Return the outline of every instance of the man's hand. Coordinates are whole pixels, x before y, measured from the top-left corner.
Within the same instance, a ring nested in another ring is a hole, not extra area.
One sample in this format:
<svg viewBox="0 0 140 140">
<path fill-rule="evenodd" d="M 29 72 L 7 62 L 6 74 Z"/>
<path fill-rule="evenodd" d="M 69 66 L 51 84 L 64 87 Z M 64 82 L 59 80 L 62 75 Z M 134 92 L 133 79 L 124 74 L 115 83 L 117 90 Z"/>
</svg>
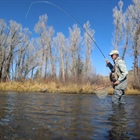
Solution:
<svg viewBox="0 0 140 140">
<path fill-rule="evenodd" d="M 115 85 L 117 85 L 121 82 L 118 81 L 117 80 L 114 84 Z"/>
<path fill-rule="evenodd" d="M 108 64 L 109 62 L 110 61 L 106 59 L 106 63 Z"/>
</svg>

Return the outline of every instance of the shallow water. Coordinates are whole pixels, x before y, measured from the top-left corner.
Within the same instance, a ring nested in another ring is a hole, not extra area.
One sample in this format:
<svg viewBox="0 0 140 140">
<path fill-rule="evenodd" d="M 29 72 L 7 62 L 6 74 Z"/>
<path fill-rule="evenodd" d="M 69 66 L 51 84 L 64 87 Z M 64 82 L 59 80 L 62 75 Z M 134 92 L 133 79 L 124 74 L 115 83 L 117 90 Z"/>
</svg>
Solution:
<svg viewBox="0 0 140 140">
<path fill-rule="evenodd" d="M 140 96 L 125 96 L 126 104 L 121 106 L 114 106 L 111 102 L 111 96 L 107 96 L 104 100 L 99 99 L 94 95 L 84 95 L 62 94 L 57 94 L 35 93 L 19 93 L 10 92 L 6 93 L 0 93 L 0 140 L 47 140 L 52 139 L 57 140 L 81 140 L 92 139 L 96 140 L 100 139 L 105 140 L 118 140 L 126 140 L 130 139 L 135 140 L 140 139 Z"/>
</svg>

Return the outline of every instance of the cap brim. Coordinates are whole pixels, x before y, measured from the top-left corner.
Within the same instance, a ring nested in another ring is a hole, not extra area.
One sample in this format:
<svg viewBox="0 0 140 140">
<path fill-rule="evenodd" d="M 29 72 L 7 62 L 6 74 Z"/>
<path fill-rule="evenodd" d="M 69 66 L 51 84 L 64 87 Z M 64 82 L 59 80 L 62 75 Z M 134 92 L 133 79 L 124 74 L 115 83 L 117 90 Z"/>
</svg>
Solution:
<svg viewBox="0 0 140 140">
<path fill-rule="evenodd" d="M 108 55 L 110 56 L 114 54 L 110 53 Z"/>
</svg>

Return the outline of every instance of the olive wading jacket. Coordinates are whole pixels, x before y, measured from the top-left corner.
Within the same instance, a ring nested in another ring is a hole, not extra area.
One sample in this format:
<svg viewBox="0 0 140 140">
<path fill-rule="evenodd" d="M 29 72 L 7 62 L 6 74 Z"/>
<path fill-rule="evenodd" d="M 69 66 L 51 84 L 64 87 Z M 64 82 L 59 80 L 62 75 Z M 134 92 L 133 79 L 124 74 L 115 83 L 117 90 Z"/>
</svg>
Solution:
<svg viewBox="0 0 140 140">
<path fill-rule="evenodd" d="M 114 67 L 116 75 L 118 76 L 117 81 L 121 82 L 125 80 L 127 77 L 128 73 L 125 62 L 124 63 L 124 59 L 123 61 L 119 56 L 118 58 L 114 60 L 114 65 L 115 63 Z"/>
<path fill-rule="evenodd" d="M 114 60 L 114 68 L 113 65 L 109 62 L 107 65 L 110 69 L 112 73 L 111 73 L 110 77 L 111 81 L 116 82 L 114 81 L 119 81 L 120 83 L 125 80 L 127 79 L 128 72 L 126 66 L 125 61 L 124 63 L 124 59 L 123 61 L 119 56 L 118 58 Z M 116 80 L 111 80 L 114 79 Z"/>
</svg>

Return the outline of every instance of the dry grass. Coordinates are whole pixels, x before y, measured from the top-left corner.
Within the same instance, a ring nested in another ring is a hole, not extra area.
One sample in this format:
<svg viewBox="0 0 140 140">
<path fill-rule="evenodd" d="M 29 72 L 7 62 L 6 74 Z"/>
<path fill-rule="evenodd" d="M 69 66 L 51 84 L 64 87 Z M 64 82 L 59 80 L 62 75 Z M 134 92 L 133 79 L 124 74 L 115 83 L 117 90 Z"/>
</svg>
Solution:
<svg viewBox="0 0 140 140">
<path fill-rule="evenodd" d="M 25 92 L 34 92 L 45 91 L 47 88 L 48 92 L 53 93 L 93 93 L 96 86 L 94 86 L 94 89 L 90 84 L 86 84 L 82 86 L 80 86 L 77 84 L 66 84 L 51 82 L 46 83 L 40 82 L 36 82 L 29 81 L 25 82 L 1 82 L 0 85 L 0 90 L 3 91 L 15 91 L 22 92 L 20 91 Z"/>
<path fill-rule="evenodd" d="M 126 91 L 126 94 L 129 95 L 140 95 L 140 90 L 131 88 L 128 87 Z"/>
<path fill-rule="evenodd" d="M 40 82 L 26 81 L 28 82 L 10 82 L 0 83 L 0 90 L 3 91 L 9 91 L 26 92 L 34 92 L 45 91 L 47 88 L 48 92 L 53 93 L 94 93 L 94 91 L 98 88 L 97 85 L 93 85 L 87 84 L 83 85 L 73 84 L 66 84 L 51 82 L 46 83 Z M 140 94 L 140 91 L 138 90 L 134 90 L 133 88 L 129 87 L 128 86 L 128 90 L 127 88 L 126 94 Z M 113 88 L 110 87 L 109 90 L 109 94 L 112 94 L 113 92 Z"/>
<path fill-rule="evenodd" d="M 44 88 L 46 88 L 46 85 L 44 84 L 39 83 L 35 82 L 3 82 L 5 83 L 0 83 L 0 90 L 5 91 L 25 91 L 23 92 L 29 91 L 27 92 L 31 91 L 34 92 L 35 91 L 39 91 Z"/>
<path fill-rule="evenodd" d="M 134 89 L 128 86 L 127 90 L 125 92 L 126 95 L 140 95 L 140 90 Z M 113 94 L 113 88 L 109 88 L 108 92 L 110 95 Z"/>
</svg>

